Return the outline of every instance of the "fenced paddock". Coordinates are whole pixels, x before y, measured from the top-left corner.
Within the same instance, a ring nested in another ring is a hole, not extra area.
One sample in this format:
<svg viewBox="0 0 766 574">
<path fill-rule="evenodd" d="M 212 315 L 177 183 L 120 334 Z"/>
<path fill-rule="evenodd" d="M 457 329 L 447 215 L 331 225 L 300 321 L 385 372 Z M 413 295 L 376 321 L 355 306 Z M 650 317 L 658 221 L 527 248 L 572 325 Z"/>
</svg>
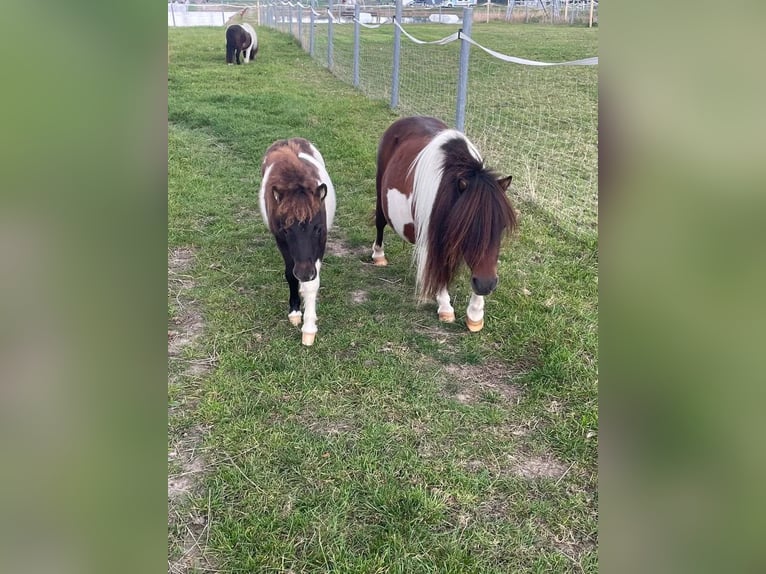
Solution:
<svg viewBox="0 0 766 574">
<path fill-rule="evenodd" d="M 384 93 L 372 99 L 353 87 L 354 75 L 335 77 L 306 54 L 291 35 L 261 25 L 257 28 L 261 49 L 253 65 L 226 66 L 223 25 L 168 29 L 168 372 L 168 573 L 215 572 L 397 572 L 413 574 L 597 573 L 598 528 L 597 458 L 598 440 L 597 236 L 594 229 L 565 224 L 571 214 L 547 200 L 529 199 L 517 172 L 509 194 L 521 213 L 519 231 L 504 245 L 498 266 L 500 285 L 487 300 L 485 330 L 469 334 L 464 323 L 439 324 L 433 304 L 416 304 L 410 246 L 386 231 L 388 267 L 375 267 L 369 260 L 374 233 L 375 153 L 380 135 L 405 108 L 389 109 L 391 44 L 386 28 L 360 31 L 363 56 L 359 82 Z M 300 332 L 288 323 L 282 260 L 259 214 L 260 159 L 273 140 L 297 135 L 313 140 L 322 151 L 338 195 L 338 209 L 322 272 L 319 336 L 311 349 L 300 346 Z M 472 38 L 495 49 L 513 43 L 513 53 L 532 59 L 562 61 L 593 54 L 595 39 L 587 27 L 473 21 Z M 445 120 L 453 121 L 454 72 L 446 72 L 459 42 L 425 46 L 434 60 L 448 54 L 433 81 L 422 64 L 416 75 L 402 67 L 399 104 L 405 107 L 422 81 L 434 95 L 415 101 L 445 100 Z M 501 62 L 492 62 L 478 78 L 469 78 L 465 124 L 472 122 L 472 89 L 483 95 L 493 73 L 508 77 Z M 335 27 L 337 62 L 353 61 L 353 26 Z M 418 39 L 437 40 L 457 29 L 457 25 L 412 25 L 403 26 Z M 504 85 L 512 103 L 542 100 L 541 94 L 521 94 L 522 85 Z M 458 280 L 451 292 L 456 307 L 468 304 L 468 282 Z M 543 120 L 512 116 L 506 126 L 544 125 L 552 115 Z M 424 48 L 402 43 L 402 62 Z M 366 71 L 365 65 L 379 65 L 380 81 Z M 579 76 L 565 88 L 583 90 Z M 470 64 L 476 65 L 478 50 L 471 47 Z M 485 152 L 489 164 L 499 159 Z"/>
<path fill-rule="evenodd" d="M 400 114 L 434 115 L 463 130 L 482 149 L 488 162 L 500 171 L 514 175 L 515 188 L 522 199 L 540 205 L 572 231 L 595 233 L 597 222 L 597 115 L 597 57 L 597 31 L 580 26 L 520 26 L 487 17 L 481 6 L 467 11 L 473 32 L 467 35 L 462 8 L 451 10 L 450 16 L 461 15 L 457 23 L 440 23 L 447 9 L 404 9 L 399 19 L 404 24 L 397 30 L 395 7 L 331 5 L 318 8 L 290 2 L 260 3 L 235 15 L 231 21 L 247 21 L 292 35 L 315 60 L 370 97 L 389 101 Z M 588 65 L 528 65 L 505 61 L 483 50 L 482 46 L 500 54 L 546 64 L 588 60 Z M 476 43 L 468 47 L 467 67 L 461 76 L 460 55 L 465 36 Z M 535 53 L 514 47 L 528 45 L 527 38 L 536 35 L 548 40 L 537 44 Z M 555 18 L 560 2 L 549 5 L 546 12 Z M 512 16 L 517 6 L 504 6 L 503 18 Z M 399 53 L 399 66 L 395 66 L 394 54 Z M 399 34 L 399 51 L 394 49 Z M 453 36 L 462 30 L 462 39 Z"/>
</svg>

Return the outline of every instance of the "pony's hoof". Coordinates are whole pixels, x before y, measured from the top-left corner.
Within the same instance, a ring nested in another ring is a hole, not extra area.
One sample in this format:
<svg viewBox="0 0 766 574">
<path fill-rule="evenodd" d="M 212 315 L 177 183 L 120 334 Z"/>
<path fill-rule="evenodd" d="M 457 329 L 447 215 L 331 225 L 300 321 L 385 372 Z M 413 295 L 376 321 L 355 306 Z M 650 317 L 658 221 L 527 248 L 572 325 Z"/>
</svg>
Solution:
<svg viewBox="0 0 766 574">
<path fill-rule="evenodd" d="M 298 313 L 292 313 L 288 315 L 289 320 L 292 325 L 296 326 L 300 326 L 302 321 L 302 316 L 300 312 L 296 312 Z"/>
<path fill-rule="evenodd" d="M 455 321 L 455 316 L 454 312 L 439 312 L 438 317 L 441 322 L 451 323 Z"/>
<path fill-rule="evenodd" d="M 305 346 L 312 346 L 314 342 L 316 334 L 317 333 L 304 333 L 306 332 L 302 333 L 302 344 Z"/>
<path fill-rule="evenodd" d="M 477 332 L 482 330 L 484 325 L 484 320 L 482 319 L 478 321 L 472 321 L 470 318 L 466 317 L 466 324 L 470 332 Z"/>
<path fill-rule="evenodd" d="M 384 257 L 373 258 L 373 264 L 376 266 L 387 266 L 388 264 L 388 260 Z"/>
</svg>

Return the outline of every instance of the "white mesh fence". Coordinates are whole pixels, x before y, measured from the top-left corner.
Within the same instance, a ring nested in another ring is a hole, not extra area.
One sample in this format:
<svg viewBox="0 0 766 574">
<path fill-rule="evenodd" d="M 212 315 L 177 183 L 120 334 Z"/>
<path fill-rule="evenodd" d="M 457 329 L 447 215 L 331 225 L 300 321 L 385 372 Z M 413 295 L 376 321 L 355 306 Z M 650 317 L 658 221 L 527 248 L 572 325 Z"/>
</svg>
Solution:
<svg viewBox="0 0 766 574">
<path fill-rule="evenodd" d="M 455 16 L 463 9 L 448 11 L 442 7 L 404 12 L 402 17 L 397 111 L 404 115 L 435 115 L 454 127 L 458 105 L 459 65 L 462 40 L 471 43 L 464 108 L 464 131 L 483 153 L 487 165 L 503 175 L 514 175 L 514 193 L 522 199 L 540 206 L 572 232 L 595 232 L 597 223 L 598 134 L 597 57 L 571 62 L 534 62 L 504 54 L 502 49 L 483 46 L 481 40 L 459 32 L 463 23 Z M 234 17 L 294 35 L 316 61 L 344 81 L 354 85 L 354 5 L 339 4 L 331 9 L 284 1 L 260 5 Z M 380 6 L 360 13 L 359 28 L 358 88 L 369 97 L 391 102 L 395 26 L 395 6 Z M 529 7 L 511 0 L 508 6 L 480 6 L 474 9 L 473 22 L 515 19 L 522 7 L 529 14 Z M 566 5 L 565 0 L 538 3 L 550 20 L 569 22 L 577 4 L 582 14 L 591 0 Z M 429 26 L 415 25 L 427 22 L 447 22 Z M 328 50 L 331 29 L 332 47 Z"/>
</svg>

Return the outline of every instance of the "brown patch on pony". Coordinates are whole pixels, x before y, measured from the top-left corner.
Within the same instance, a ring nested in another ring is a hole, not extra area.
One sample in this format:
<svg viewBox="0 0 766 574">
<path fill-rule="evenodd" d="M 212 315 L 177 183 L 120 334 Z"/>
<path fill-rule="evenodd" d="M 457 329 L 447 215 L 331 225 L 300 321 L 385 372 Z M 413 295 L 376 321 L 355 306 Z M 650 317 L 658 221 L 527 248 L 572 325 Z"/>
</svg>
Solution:
<svg viewBox="0 0 766 574">
<path fill-rule="evenodd" d="M 404 225 L 403 232 L 404 235 L 410 243 L 415 243 L 416 236 L 415 231 L 414 223 L 408 223 Z"/>
<path fill-rule="evenodd" d="M 322 208 L 322 196 L 318 192 L 319 174 L 314 166 L 299 158 L 300 153 L 312 154 L 311 143 L 302 138 L 293 138 L 288 140 L 280 140 L 271 145 L 265 155 L 262 165 L 262 177 L 269 165 L 273 166 L 265 186 L 265 203 L 273 232 L 279 224 L 289 227 L 296 222 L 309 222 Z"/>
<path fill-rule="evenodd" d="M 445 155 L 443 176 L 434 203 L 429 224 L 428 253 L 421 295 L 425 298 L 433 298 L 440 289 L 445 288 L 450 284 L 463 260 L 471 267 L 486 266 L 490 260 L 495 267 L 502 237 L 512 232 L 516 225 L 515 212 L 505 192 L 510 182 L 510 178 L 499 180 L 497 175 L 485 167 L 471 155 L 464 140 L 456 138 L 445 143 L 443 147 Z"/>
</svg>

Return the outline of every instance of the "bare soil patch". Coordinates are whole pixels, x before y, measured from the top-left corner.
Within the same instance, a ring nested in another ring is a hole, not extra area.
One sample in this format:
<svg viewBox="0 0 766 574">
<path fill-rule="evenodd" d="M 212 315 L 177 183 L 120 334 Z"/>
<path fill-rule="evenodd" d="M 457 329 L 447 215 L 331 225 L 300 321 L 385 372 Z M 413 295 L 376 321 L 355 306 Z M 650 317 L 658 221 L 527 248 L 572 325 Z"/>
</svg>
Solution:
<svg viewBox="0 0 766 574">
<path fill-rule="evenodd" d="M 550 478 L 559 479 L 568 471 L 568 467 L 563 463 L 548 455 L 536 455 L 527 457 L 520 457 L 512 459 L 512 469 L 514 474 L 527 479 Z"/>
<path fill-rule="evenodd" d="M 510 366 L 500 362 L 495 362 L 482 365 L 447 365 L 445 370 L 457 384 L 457 390 L 451 395 L 454 399 L 463 404 L 474 404 L 491 394 L 498 396 L 504 401 L 511 404 L 517 403 L 522 393 L 519 387 L 508 382 L 523 372 L 519 367 L 514 365 Z"/>
<path fill-rule="evenodd" d="M 351 299 L 354 304 L 359 304 L 363 303 L 367 301 L 369 297 L 367 292 L 363 290 L 356 290 L 351 293 Z"/>
<path fill-rule="evenodd" d="M 328 236 L 326 246 L 326 252 L 331 255 L 338 257 L 345 257 L 357 255 L 360 255 L 366 252 L 366 248 L 353 248 L 349 246 L 341 239 L 337 237 Z"/>
<path fill-rule="evenodd" d="M 209 510 L 196 508 L 191 505 L 190 500 L 201 496 L 200 479 L 205 470 L 205 459 L 201 452 L 202 438 L 207 429 L 194 427 L 176 436 L 169 435 L 168 510 L 169 553 L 168 562 L 168 572 L 172 574 L 185 574 L 198 571 L 204 564 L 211 566 L 206 553 L 206 544 L 209 533 Z M 194 264 L 195 252 L 191 247 L 175 248 L 168 254 L 168 286 L 170 298 L 175 301 L 175 316 L 171 318 L 168 333 L 169 386 L 184 385 L 180 398 L 168 407 L 169 420 L 177 420 L 186 416 L 197 405 L 196 392 L 200 379 L 212 370 L 217 357 L 185 358 L 195 351 L 198 342 L 204 331 L 204 319 L 197 306 L 187 293 L 194 288 L 194 277 L 189 274 Z"/>
</svg>

